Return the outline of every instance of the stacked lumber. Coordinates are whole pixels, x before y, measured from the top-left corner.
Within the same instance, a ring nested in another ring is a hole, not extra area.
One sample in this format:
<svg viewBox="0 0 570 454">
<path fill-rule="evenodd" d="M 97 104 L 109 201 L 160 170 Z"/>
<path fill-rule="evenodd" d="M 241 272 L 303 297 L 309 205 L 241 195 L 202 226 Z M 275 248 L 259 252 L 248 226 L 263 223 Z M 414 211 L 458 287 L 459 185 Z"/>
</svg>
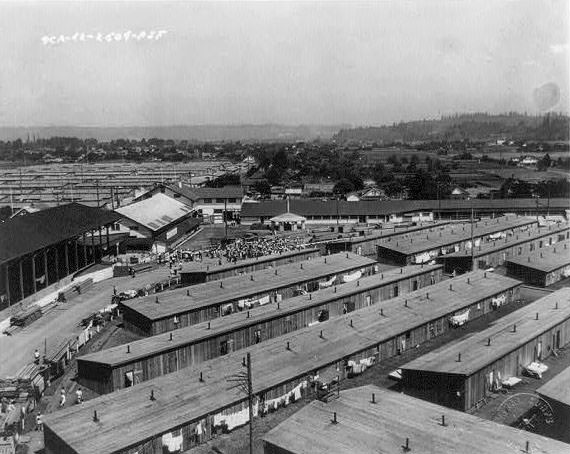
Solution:
<svg viewBox="0 0 570 454">
<path fill-rule="evenodd" d="M 28 325 L 42 316 L 42 309 L 36 305 L 32 305 L 27 308 L 16 313 L 10 319 L 10 326 L 19 326 L 23 327 Z"/>
<path fill-rule="evenodd" d="M 65 301 L 79 294 L 83 293 L 88 290 L 94 285 L 92 278 L 89 278 L 77 284 L 58 294 L 58 301 Z"/>
</svg>

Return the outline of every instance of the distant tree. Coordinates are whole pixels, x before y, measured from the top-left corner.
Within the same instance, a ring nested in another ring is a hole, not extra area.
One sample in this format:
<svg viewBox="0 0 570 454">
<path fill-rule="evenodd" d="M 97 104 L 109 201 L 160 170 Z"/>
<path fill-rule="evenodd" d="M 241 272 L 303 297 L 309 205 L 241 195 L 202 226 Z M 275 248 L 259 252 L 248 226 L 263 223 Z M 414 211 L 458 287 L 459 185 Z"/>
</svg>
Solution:
<svg viewBox="0 0 570 454">
<path fill-rule="evenodd" d="M 551 165 L 552 161 L 548 153 L 546 154 L 545 154 L 543 158 L 539 160 L 537 164 L 537 168 L 539 171 L 543 171 L 548 169 Z"/>
<path fill-rule="evenodd" d="M 240 178 L 239 174 L 232 173 L 231 175 L 226 173 L 212 180 L 206 182 L 206 187 L 216 187 L 233 186 L 237 186 L 241 184 Z"/>
<path fill-rule="evenodd" d="M 252 189 L 260 194 L 264 196 L 270 195 L 271 191 L 271 187 L 269 183 L 268 182 L 264 180 L 259 180 L 261 181 L 257 181 L 252 185 Z"/>
<path fill-rule="evenodd" d="M 355 187 L 353 183 L 348 179 L 343 179 L 336 183 L 333 189 L 333 193 L 339 195 L 343 195 L 343 196 L 351 192 L 355 191 Z"/>
<path fill-rule="evenodd" d="M 371 170 L 371 176 L 374 181 L 379 185 L 385 177 L 386 175 L 386 170 L 385 166 L 381 163 L 376 163 Z"/>
<path fill-rule="evenodd" d="M 272 161 L 272 165 L 279 170 L 283 170 L 287 169 L 288 165 L 288 160 L 287 153 L 283 150 L 279 150 L 274 156 Z"/>
<path fill-rule="evenodd" d="M 385 193 L 388 197 L 399 197 L 404 189 L 404 186 L 397 180 L 394 179 L 386 184 L 382 187 Z"/>
<path fill-rule="evenodd" d="M 396 165 L 400 164 L 400 160 L 398 159 L 397 155 L 393 154 L 387 158 L 387 161 L 389 164 Z"/>
<path fill-rule="evenodd" d="M 272 185 L 278 184 L 280 182 L 283 175 L 283 170 L 276 167 L 272 165 L 265 173 L 265 177 L 271 186 Z"/>
</svg>

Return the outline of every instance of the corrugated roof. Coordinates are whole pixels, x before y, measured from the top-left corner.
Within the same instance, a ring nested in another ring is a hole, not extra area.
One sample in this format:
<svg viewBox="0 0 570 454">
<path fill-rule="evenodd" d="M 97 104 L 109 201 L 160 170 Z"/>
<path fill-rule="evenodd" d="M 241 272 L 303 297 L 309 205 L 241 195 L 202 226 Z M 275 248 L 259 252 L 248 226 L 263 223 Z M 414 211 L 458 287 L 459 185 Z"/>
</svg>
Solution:
<svg viewBox="0 0 570 454">
<path fill-rule="evenodd" d="M 46 209 L 38 212 L 16 217 L 0 224 L 0 263 L 16 258 L 62 241 L 82 234 L 92 229 L 117 221 L 121 216 L 111 211 L 90 207 L 77 203 L 71 203 L 65 205 Z"/>
<path fill-rule="evenodd" d="M 158 193 L 147 199 L 120 208 L 116 210 L 121 215 L 134 221 L 154 231 L 159 230 L 180 219 L 186 216 L 191 212 L 191 208 L 184 204 L 162 193 Z"/>
</svg>

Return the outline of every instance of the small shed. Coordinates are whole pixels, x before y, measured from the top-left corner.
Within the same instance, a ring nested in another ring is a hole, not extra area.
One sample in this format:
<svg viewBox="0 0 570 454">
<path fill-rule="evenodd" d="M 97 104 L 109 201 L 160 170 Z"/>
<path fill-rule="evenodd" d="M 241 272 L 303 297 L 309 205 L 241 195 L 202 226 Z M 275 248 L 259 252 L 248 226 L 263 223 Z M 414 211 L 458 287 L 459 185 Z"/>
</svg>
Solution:
<svg viewBox="0 0 570 454">
<path fill-rule="evenodd" d="M 305 230 L 305 225 L 307 220 L 305 217 L 289 212 L 287 212 L 271 218 L 270 221 L 273 228 L 280 231 L 290 231 Z"/>
</svg>

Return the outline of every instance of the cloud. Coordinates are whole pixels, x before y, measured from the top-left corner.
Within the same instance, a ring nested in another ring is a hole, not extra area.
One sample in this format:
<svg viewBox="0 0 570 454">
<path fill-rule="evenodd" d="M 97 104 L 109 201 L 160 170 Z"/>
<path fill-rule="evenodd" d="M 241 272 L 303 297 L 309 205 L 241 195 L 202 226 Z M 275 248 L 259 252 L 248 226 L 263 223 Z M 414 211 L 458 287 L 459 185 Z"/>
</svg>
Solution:
<svg viewBox="0 0 570 454">
<path fill-rule="evenodd" d="M 550 52 L 554 54 L 560 54 L 565 52 L 569 50 L 570 44 L 566 43 L 564 44 L 554 44 L 550 45 Z"/>
</svg>

